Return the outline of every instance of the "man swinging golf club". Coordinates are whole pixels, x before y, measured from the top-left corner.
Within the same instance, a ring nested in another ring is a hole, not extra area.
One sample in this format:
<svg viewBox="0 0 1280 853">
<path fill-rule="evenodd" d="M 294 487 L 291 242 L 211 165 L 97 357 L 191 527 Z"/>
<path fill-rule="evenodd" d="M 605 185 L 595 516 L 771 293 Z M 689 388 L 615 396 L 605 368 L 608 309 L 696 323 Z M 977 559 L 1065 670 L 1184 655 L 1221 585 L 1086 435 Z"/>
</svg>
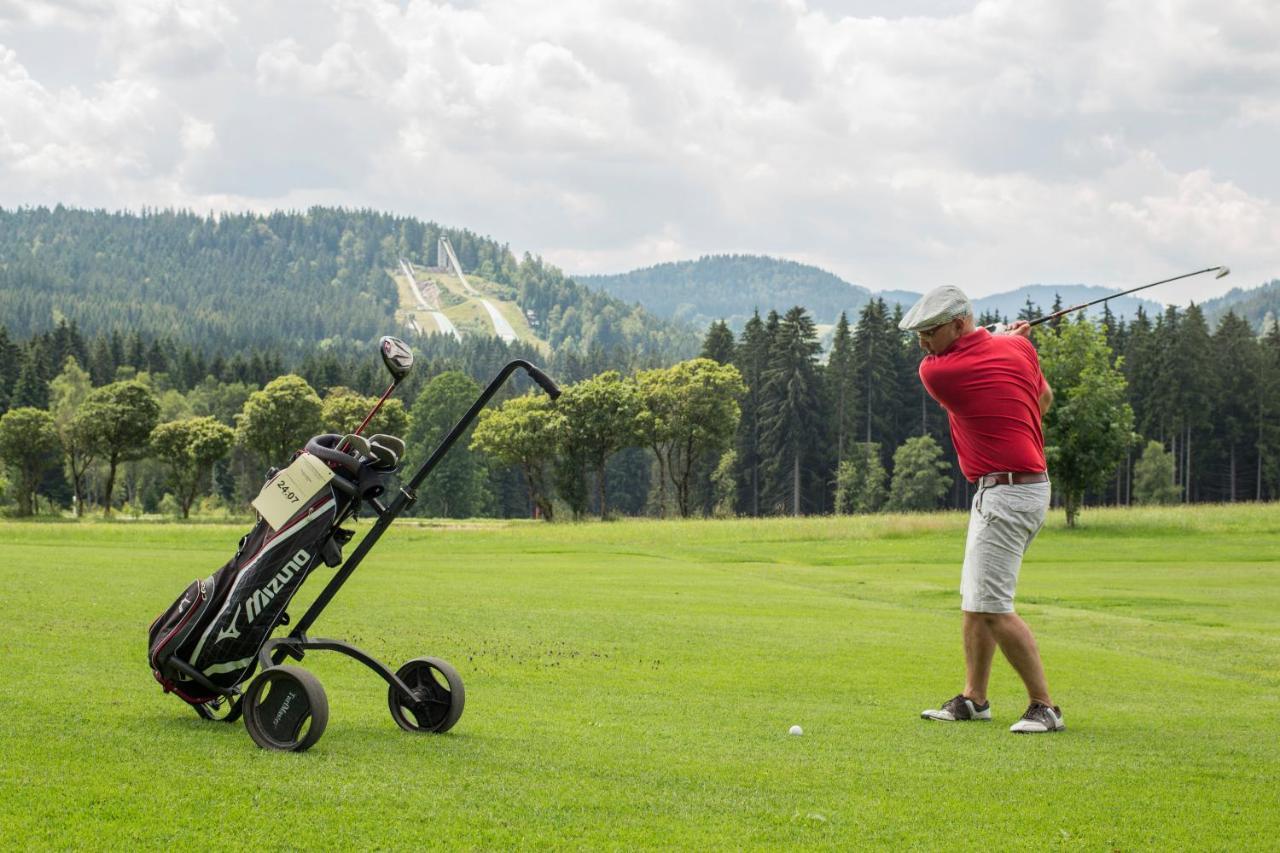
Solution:
<svg viewBox="0 0 1280 853">
<path fill-rule="evenodd" d="M 940 707 L 922 712 L 925 719 L 947 722 L 991 720 L 987 691 L 994 654 L 997 645 L 1024 682 L 1030 700 L 1028 709 L 1010 730 L 1017 733 L 1055 732 L 1065 728 L 1061 710 L 1053 704 L 1034 636 L 1025 622 L 1013 611 L 1015 588 L 1023 555 L 1044 523 L 1050 497 L 1041 420 L 1052 401 L 1052 392 L 1043 376 L 1026 320 L 1012 324 L 1006 334 L 993 335 L 986 328 L 976 328 L 969 299 L 957 287 L 941 286 L 926 293 L 901 320 L 900 328 L 917 334 L 920 347 L 928 352 L 918 368 L 925 389 L 945 408 L 962 473 L 979 487 L 972 504 L 961 582 L 966 679 L 963 691 Z"/>
</svg>

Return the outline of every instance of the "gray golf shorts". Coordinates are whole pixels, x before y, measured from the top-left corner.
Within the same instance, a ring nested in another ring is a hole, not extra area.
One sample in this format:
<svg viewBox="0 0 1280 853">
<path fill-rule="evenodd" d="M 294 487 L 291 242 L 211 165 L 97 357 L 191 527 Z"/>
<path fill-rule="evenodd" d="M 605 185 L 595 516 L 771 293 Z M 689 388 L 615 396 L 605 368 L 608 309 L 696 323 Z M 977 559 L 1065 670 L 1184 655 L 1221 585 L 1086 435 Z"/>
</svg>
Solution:
<svg viewBox="0 0 1280 853">
<path fill-rule="evenodd" d="M 1014 612 L 1013 602 L 1019 571 L 1024 554 L 1043 525 L 1049 505 L 1051 489 L 1049 482 L 1031 484 L 1001 485 L 980 488 L 973 499 L 961 580 L 962 610 L 969 612 L 998 613 Z"/>
</svg>

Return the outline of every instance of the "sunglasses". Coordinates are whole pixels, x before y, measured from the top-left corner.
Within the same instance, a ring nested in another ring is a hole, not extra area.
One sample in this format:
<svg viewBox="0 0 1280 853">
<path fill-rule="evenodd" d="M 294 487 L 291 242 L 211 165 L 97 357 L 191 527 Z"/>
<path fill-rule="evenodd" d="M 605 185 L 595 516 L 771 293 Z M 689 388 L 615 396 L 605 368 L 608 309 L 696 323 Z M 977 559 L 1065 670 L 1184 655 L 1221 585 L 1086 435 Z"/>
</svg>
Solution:
<svg viewBox="0 0 1280 853">
<path fill-rule="evenodd" d="M 954 319 L 931 328 L 917 331 L 916 334 L 922 338 L 930 338 L 940 330 L 950 325 L 955 322 Z"/>
</svg>

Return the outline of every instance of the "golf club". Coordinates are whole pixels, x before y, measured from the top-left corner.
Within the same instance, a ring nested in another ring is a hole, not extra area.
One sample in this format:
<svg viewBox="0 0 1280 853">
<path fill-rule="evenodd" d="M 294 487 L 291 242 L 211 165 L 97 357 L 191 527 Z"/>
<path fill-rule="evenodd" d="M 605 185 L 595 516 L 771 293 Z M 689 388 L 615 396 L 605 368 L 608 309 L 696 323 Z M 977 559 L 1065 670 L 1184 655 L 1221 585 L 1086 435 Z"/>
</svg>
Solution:
<svg viewBox="0 0 1280 853">
<path fill-rule="evenodd" d="M 402 380 L 408 375 L 412 367 L 414 359 L 411 349 L 400 339 L 390 336 L 383 336 L 379 343 L 379 349 L 385 366 L 392 377 L 393 381 L 352 435 L 359 436 Z M 346 448 L 345 441 L 342 450 Z"/>
<path fill-rule="evenodd" d="M 1030 321 L 1029 325 L 1034 326 L 1047 322 L 1082 309 L 1142 290 L 1159 285 L 1211 272 L 1216 272 L 1215 279 L 1219 279 L 1228 275 L 1230 271 L 1227 266 L 1221 265 L 1184 274 L 1139 286 L 1084 303 L 1062 309 Z M 993 332 L 1006 324 L 996 323 L 985 327 Z"/>
</svg>

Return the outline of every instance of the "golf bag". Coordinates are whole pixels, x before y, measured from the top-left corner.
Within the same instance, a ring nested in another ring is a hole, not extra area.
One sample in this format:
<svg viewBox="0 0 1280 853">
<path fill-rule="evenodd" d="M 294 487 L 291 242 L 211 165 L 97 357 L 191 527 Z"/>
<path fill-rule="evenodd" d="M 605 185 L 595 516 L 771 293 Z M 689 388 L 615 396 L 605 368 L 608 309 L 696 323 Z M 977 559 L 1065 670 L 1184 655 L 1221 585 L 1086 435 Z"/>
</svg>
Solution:
<svg viewBox="0 0 1280 853">
<path fill-rule="evenodd" d="M 331 467 L 334 477 L 276 530 L 262 518 L 240 541 L 234 556 L 210 577 L 192 582 L 178 599 L 150 625 L 148 659 L 155 677 L 164 688 L 195 706 L 205 703 L 240 685 L 254 673 L 260 649 L 279 625 L 288 624 L 287 607 L 308 576 L 322 563 L 332 568 L 342 564 L 342 549 L 354 532 L 339 526 L 357 513 L 361 502 L 376 498 L 386 490 L 389 478 L 396 474 L 404 443 L 391 436 L 373 436 L 368 442 L 356 438 L 349 453 L 339 435 L 319 435 L 308 441 L 305 451 Z M 278 472 L 273 469 L 266 480 L 270 484 Z"/>
<path fill-rule="evenodd" d="M 350 643 L 308 635 L 311 626 L 393 521 L 416 500 L 417 489 L 473 423 L 482 409 L 516 369 L 521 369 L 553 399 L 560 394 L 558 386 L 537 367 L 520 358 L 506 364 L 413 475 L 390 490 L 404 450 L 403 442 L 390 436 L 361 437 L 364 429 L 412 366 L 412 353 L 401 340 L 384 336 L 378 346 L 394 381 L 351 436 L 324 435 L 313 438 L 284 472 L 272 472 L 254 505 L 264 516 L 240 542 L 233 557 L 209 578 L 194 581 L 150 626 L 148 660 L 156 680 L 207 719 L 231 722 L 242 717 L 249 735 L 260 748 L 302 752 L 318 742 L 328 722 L 328 699 L 317 678 L 304 668 L 284 663 L 288 657 L 300 662 L 311 651 L 338 652 L 362 663 L 386 682 L 389 712 L 395 724 L 407 732 L 444 733 L 457 723 L 466 702 L 461 676 L 448 661 L 432 656 L 413 657 L 394 670 Z M 299 588 L 322 563 L 337 569 L 296 621 L 286 611 Z M 344 560 L 342 551 L 353 532 L 340 526 L 367 505 L 377 519 Z M 286 636 L 272 636 L 277 626 L 292 624 Z"/>
</svg>

